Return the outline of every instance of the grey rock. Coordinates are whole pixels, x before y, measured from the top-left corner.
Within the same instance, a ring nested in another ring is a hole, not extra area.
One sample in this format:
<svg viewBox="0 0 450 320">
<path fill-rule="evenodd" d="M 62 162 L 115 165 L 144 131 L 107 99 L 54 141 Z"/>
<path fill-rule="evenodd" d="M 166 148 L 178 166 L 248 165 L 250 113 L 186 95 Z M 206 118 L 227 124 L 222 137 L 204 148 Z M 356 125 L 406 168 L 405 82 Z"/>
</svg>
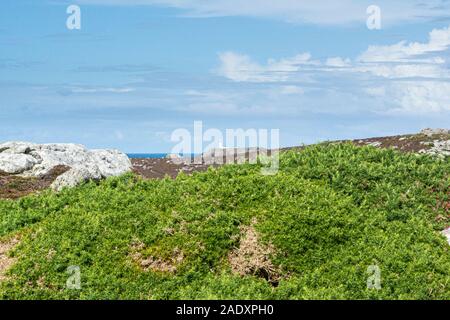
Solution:
<svg viewBox="0 0 450 320">
<path fill-rule="evenodd" d="M 13 174 L 20 174 L 25 177 L 41 177 L 47 174 L 56 166 L 63 165 L 72 168 L 60 176 L 53 183 L 52 188 L 56 190 L 61 190 L 64 186 L 72 187 L 84 181 L 91 179 L 96 180 L 113 176 L 117 176 L 125 173 L 131 171 L 132 165 L 128 157 L 123 153 L 117 150 L 88 150 L 84 146 L 77 144 L 36 144 L 25 142 L 7 142 L 0 145 L 0 170 Z"/>
<path fill-rule="evenodd" d="M 446 129 L 438 128 L 432 129 L 434 128 L 427 128 L 422 130 L 421 130 L 420 134 L 426 135 L 426 136 L 430 137 L 434 135 L 450 134 L 450 130 Z"/>
<path fill-rule="evenodd" d="M 60 191 L 64 188 L 69 187 L 74 187 L 80 184 L 89 180 L 99 180 L 103 177 L 98 169 L 99 168 L 91 167 L 76 166 L 56 178 L 54 182 L 52 183 L 51 188 L 56 191 Z"/>
<path fill-rule="evenodd" d="M 190 164 L 191 162 L 191 158 L 189 157 L 184 157 L 177 154 L 170 154 L 166 155 L 166 163 L 171 163 L 179 165 L 186 164 Z"/>
<path fill-rule="evenodd" d="M 25 154 L 5 153 L 0 153 L 0 170 L 7 173 L 12 174 L 18 174 L 22 173 L 27 170 L 31 169 L 34 165 L 38 163 L 38 160 L 33 157 L 33 156 Z"/>
<path fill-rule="evenodd" d="M 439 157 L 440 158 L 444 158 L 450 156 L 450 140 L 443 141 L 435 140 L 432 144 L 431 148 L 426 150 L 420 150 L 419 153 L 427 154 Z"/>
<path fill-rule="evenodd" d="M 378 141 L 374 141 L 374 142 L 367 143 L 368 146 L 378 147 L 382 145 L 382 143 Z"/>
<path fill-rule="evenodd" d="M 36 145 L 32 143 L 17 141 L 19 142 L 8 142 L 1 144 L 0 145 L 0 153 L 19 154 L 26 154 L 30 152 Z"/>
<path fill-rule="evenodd" d="M 117 150 L 93 150 L 89 152 L 90 157 L 90 161 L 92 161 L 97 165 L 102 177 L 118 176 L 124 173 L 124 168 L 129 168 L 127 169 L 131 171 L 132 165 L 128 157 L 123 153 Z"/>
<path fill-rule="evenodd" d="M 58 165 L 62 165 L 72 167 L 80 164 L 89 165 L 89 155 L 88 151 L 84 146 L 75 144 L 45 144 L 41 145 L 37 145 L 34 149 L 32 149 L 30 154 L 40 160 L 39 164 L 33 167 L 31 170 L 24 172 L 24 176 L 35 176 L 39 177 L 45 175 L 53 168 Z"/>
</svg>

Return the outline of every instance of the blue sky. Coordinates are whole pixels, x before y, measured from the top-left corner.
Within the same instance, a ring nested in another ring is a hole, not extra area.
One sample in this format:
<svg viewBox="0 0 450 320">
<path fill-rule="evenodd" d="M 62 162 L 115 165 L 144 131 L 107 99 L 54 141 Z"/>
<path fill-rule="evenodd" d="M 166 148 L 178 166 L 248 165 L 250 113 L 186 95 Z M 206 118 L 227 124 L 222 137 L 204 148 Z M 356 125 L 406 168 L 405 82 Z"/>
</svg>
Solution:
<svg viewBox="0 0 450 320">
<path fill-rule="evenodd" d="M 358 138 L 415 132 L 425 127 L 450 127 L 450 1 L 376 1 L 232 0 L 88 0 L 76 1 L 40 0 L 5 0 L 1 2 L 0 19 L 0 141 L 21 140 L 40 142 L 75 142 L 94 148 L 118 148 L 127 152 L 169 152 L 174 145 L 170 140 L 171 133 L 178 128 L 192 129 L 194 120 L 202 120 L 205 128 L 280 129 L 281 145 L 288 146 L 331 139 Z M 381 8 L 382 30 L 368 30 L 366 8 L 373 3 Z M 68 30 L 66 9 L 72 3 L 81 7 L 81 30 Z"/>
</svg>

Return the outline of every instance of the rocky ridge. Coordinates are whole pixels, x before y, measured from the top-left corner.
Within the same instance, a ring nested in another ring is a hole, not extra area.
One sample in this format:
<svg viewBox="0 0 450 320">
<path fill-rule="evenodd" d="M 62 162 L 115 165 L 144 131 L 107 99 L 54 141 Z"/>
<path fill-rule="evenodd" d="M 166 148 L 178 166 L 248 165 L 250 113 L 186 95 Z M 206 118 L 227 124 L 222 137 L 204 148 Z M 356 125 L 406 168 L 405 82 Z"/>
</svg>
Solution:
<svg viewBox="0 0 450 320">
<path fill-rule="evenodd" d="M 51 188 L 58 191 L 66 187 L 73 187 L 84 181 L 91 180 L 98 180 L 113 176 L 118 176 L 130 171 L 133 168 L 131 162 L 125 154 L 117 150 L 88 150 L 84 146 L 76 144 L 37 144 L 25 142 L 7 142 L 0 145 L 0 171 L 7 174 L 14 175 L 18 175 L 25 178 L 41 178 L 48 175 L 55 167 L 62 166 L 67 167 L 67 170 L 56 178 L 51 184 Z"/>
<path fill-rule="evenodd" d="M 130 159 L 122 152 L 115 150 L 88 150 L 84 146 L 76 144 L 37 144 L 25 142 L 7 142 L 0 145 L 0 198 L 15 198 L 50 187 L 57 191 L 67 187 L 72 187 L 88 180 L 98 180 L 112 176 L 116 176 L 132 171 L 145 178 L 158 179 L 168 176 L 173 178 L 182 172 L 189 174 L 199 171 L 203 171 L 212 166 L 216 166 L 227 163 L 237 163 L 255 160 L 258 155 L 271 154 L 270 150 L 252 148 L 248 149 L 212 149 L 200 156 L 190 159 L 183 158 L 149 159 Z M 380 148 L 393 148 L 403 152 L 409 152 L 432 155 L 441 158 L 450 157 L 450 129 L 425 129 L 416 134 L 352 140 L 353 144 L 364 146 L 368 145 Z M 302 149 L 303 147 L 283 148 L 281 152 L 291 149 Z M 339 143 L 344 141 L 332 142 Z"/>
</svg>

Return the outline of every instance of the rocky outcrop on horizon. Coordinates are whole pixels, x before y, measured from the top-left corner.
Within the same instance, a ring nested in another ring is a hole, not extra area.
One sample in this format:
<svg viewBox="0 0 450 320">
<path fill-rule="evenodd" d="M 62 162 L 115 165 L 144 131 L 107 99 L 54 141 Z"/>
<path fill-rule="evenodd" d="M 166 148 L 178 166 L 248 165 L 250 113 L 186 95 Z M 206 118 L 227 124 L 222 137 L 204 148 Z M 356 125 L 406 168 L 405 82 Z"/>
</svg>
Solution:
<svg viewBox="0 0 450 320">
<path fill-rule="evenodd" d="M 450 156 L 450 140 L 440 141 L 441 140 L 436 140 L 427 144 L 431 147 L 430 148 L 425 150 L 425 149 L 420 151 L 419 153 L 422 153 L 431 155 L 443 158 Z"/>
<path fill-rule="evenodd" d="M 438 128 L 428 128 L 421 130 L 420 134 L 427 135 L 425 136 L 431 137 L 435 135 L 445 135 L 450 134 L 450 130 L 446 129 Z"/>
<path fill-rule="evenodd" d="M 356 140 L 350 141 L 361 146 L 371 146 L 379 148 L 392 148 L 402 152 L 406 152 L 431 155 L 432 156 L 443 159 L 450 156 L 450 130 L 446 129 L 436 128 L 434 129 L 429 128 L 421 130 L 418 134 L 413 134 L 394 136 L 389 136 Z"/>
<path fill-rule="evenodd" d="M 190 157 L 179 157 L 176 155 L 168 155 L 167 157 L 173 162 L 179 164 L 192 164 L 215 165 L 239 163 L 243 163 L 247 162 L 252 163 L 256 163 L 259 156 L 265 156 L 270 155 L 269 149 L 252 147 L 246 148 L 223 148 L 212 148 L 208 150 L 203 153 L 192 158 Z"/>
<path fill-rule="evenodd" d="M 419 151 L 419 153 L 423 153 L 432 155 L 440 157 L 446 157 L 450 156 L 450 139 L 446 140 L 438 139 L 433 139 L 433 141 L 427 142 L 422 143 L 430 148 Z M 424 135 L 431 138 L 438 136 L 446 136 L 450 135 L 450 130 L 444 129 L 432 129 L 428 128 L 421 131 L 420 134 Z"/>
<path fill-rule="evenodd" d="M 25 177 L 41 177 L 46 175 L 54 168 L 58 166 L 64 166 L 69 167 L 67 171 L 56 178 L 52 184 L 51 188 L 58 191 L 65 187 L 73 187 L 87 180 L 98 180 L 109 177 L 121 175 L 132 170 L 132 165 L 127 155 L 117 150 L 88 150 L 83 145 L 75 144 L 37 144 L 25 142 L 7 142 L 0 145 L 0 171 Z"/>
<path fill-rule="evenodd" d="M 4 174 L 17 177 L 37 177 L 51 182 L 51 188 L 58 191 L 65 187 L 72 187 L 88 180 L 98 180 L 113 176 L 118 176 L 130 171 L 134 171 L 147 178 L 162 178 L 167 175 L 174 177 L 180 172 L 190 173 L 204 170 L 211 165 L 219 165 L 229 163 L 255 162 L 258 156 L 271 154 L 270 150 L 259 148 L 215 148 L 195 157 L 180 157 L 168 154 L 167 159 L 133 159 L 133 164 L 125 154 L 117 150 L 88 150 L 83 145 L 75 144 L 37 144 L 26 142 L 14 141 L 0 144 L 0 175 Z M 351 141 L 357 145 L 369 145 L 379 148 L 393 148 L 403 152 L 409 152 L 433 155 L 439 158 L 445 158 L 450 156 L 450 129 L 424 129 L 419 134 L 373 138 Z M 286 148 L 282 150 L 288 150 L 293 148 Z"/>
</svg>

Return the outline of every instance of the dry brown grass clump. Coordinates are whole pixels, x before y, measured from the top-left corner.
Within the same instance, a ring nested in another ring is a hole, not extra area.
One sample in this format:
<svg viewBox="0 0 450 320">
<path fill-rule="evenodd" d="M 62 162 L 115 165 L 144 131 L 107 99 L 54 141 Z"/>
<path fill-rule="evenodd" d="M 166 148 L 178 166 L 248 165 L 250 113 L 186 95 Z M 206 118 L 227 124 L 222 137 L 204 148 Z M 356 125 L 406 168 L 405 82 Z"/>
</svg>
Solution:
<svg viewBox="0 0 450 320">
<path fill-rule="evenodd" d="M 0 171 L 0 199 L 16 199 L 27 195 L 36 192 L 47 189 L 58 176 L 64 173 L 70 169 L 68 166 L 58 165 L 53 168 L 45 175 L 39 178 L 35 177 L 22 177 L 19 175 L 14 175 L 10 174 Z"/>
<path fill-rule="evenodd" d="M 234 250 L 230 253 L 228 258 L 233 272 L 242 276 L 248 275 L 252 275 L 264 278 L 273 285 L 277 285 L 280 279 L 280 272 L 273 264 L 270 259 L 271 256 L 275 254 L 275 249 L 272 244 L 264 245 L 259 242 L 259 236 L 254 226 L 257 222 L 256 219 L 253 219 L 250 226 L 241 226 L 241 239 L 239 247 Z"/>
<path fill-rule="evenodd" d="M 6 280 L 7 278 L 5 275 L 6 271 L 15 263 L 16 259 L 9 256 L 8 253 L 19 243 L 19 239 L 17 238 L 13 238 L 3 242 L 0 242 L 0 282 Z"/>
<path fill-rule="evenodd" d="M 182 263 L 184 259 L 184 255 L 182 251 L 177 248 L 174 249 L 171 257 L 167 259 L 162 258 L 153 256 L 146 257 L 141 253 L 145 246 L 142 242 L 138 241 L 132 245 L 131 259 L 136 263 L 145 271 L 163 272 L 174 273 L 177 271 L 177 267 Z"/>
</svg>

